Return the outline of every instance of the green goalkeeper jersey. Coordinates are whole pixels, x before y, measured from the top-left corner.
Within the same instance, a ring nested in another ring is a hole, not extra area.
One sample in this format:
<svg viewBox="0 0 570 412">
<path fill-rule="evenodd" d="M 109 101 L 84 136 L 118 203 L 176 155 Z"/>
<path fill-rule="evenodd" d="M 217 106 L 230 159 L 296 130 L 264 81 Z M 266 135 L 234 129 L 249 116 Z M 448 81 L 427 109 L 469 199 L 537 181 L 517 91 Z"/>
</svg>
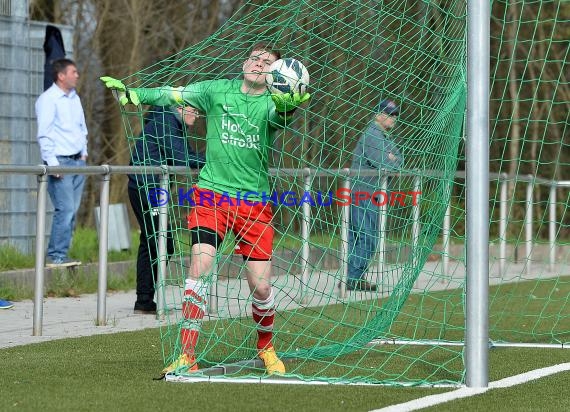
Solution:
<svg viewBox="0 0 570 412">
<path fill-rule="evenodd" d="M 142 103 L 163 106 L 177 105 L 182 106 L 189 105 L 206 113 L 207 132 L 206 163 L 199 175 L 198 187 L 234 197 L 238 197 L 238 191 L 242 196 L 249 191 L 248 199 L 261 201 L 264 194 L 269 194 L 268 161 L 276 130 L 285 126 L 285 120 L 276 113 L 274 104 L 268 92 L 258 95 L 246 94 L 241 91 L 242 81 L 221 79 L 195 83 L 182 88 L 165 87 L 149 89 L 141 88 L 133 89 L 138 95 Z"/>
</svg>

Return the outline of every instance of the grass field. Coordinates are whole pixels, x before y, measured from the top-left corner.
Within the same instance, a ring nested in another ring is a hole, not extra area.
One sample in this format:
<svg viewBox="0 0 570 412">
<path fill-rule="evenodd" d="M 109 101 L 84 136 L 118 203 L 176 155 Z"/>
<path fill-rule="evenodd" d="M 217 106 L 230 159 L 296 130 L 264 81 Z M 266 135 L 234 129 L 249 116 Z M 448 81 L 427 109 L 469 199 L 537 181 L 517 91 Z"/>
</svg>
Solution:
<svg viewBox="0 0 570 412">
<path fill-rule="evenodd" d="M 0 364 L 4 369 L 0 379 L 0 410 L 36 411 L 41 410 L 87 411 L 100 410 L 142 411 L 151 410 L 260 411 L 368 411 L 454 390 L 449 388 L 337 385 L 210 383 L 175 383 L 153 380 L 163 368 L 159 329 L 148 329 L 142 331 L 60 340 L 0 350 Z M 570 397 L 570 371 L 557 374 L 506 389 L 492 389 L 483 394 L 453 401 L 426 409 L 436 411 L 567 411 Z M 489 378 L 491 382 L 540 368 L 570 362 L 570 351 L 566 349 L 547 349 L 494 347 L 489 352 Z M 550 281 L 536 282 L 530 281 L 511 285 L 500 289 L 507 295 L 520 297 L 520 302 L 513 298 L 509 300 L 510 311 L 516 315 L 523 297 L 531 289 L 536 296 L 550 293 L 553 286 Z M 517 325 L 517 317 L 507 317 L 502 320 L 505 326 L 493 325 L 501 331 L 511 333 L 517 329 L 525 329 L 523 324 Z M 385 360 L 380 353 L 371 353 L 368 366 L 381 365 Z M 405 328 L 406 318 L 415 314 L 404 310 L 393 327 Z M 555 288 L 564 295 L 568 296 L 567 283 L 559 280 Z M 445 318 L 449 326 L 461 324 L 461 315 Z M 423 298 L 437 302 L 445 291 L 440 291 Z M 410 296 L 407 308 L 418 307 L 418 296 Z M 461 339 L 458 328 L 451 334 Z M 331 370 L 331 375 L 340 375 L 340 370 Z M 429 311 L 434 310 L 424 301 L 423 305 Z M 492 287 L 490 293 L 496 293 L 498 287 Z M 543 318 L 548 319 L 548 313 L 542 311 Z M 538 335 L 521 335 L 528 339 Z M 336 310 L 332 304 L 328 311 Z M 497 309 L 491 306 L 493 315 Z M 294 361 L 288 367 L 293 370 Z"/>
<path fill-rule="evenodd" d="M 162 365 L 158 341 L 158 329 L 148 329 L 143 331 L 61 340 L 0 350 L 0 364 L 4 367 L 0 384 L 0 410 L 43 411 L 59 410 L 72 411 L 114 410 L 128 411 L 163 410 L 243 411 L 365 411 L 451 390 L 430 388 L 402 388 L 381 386 L 289 385 L 207 383 L 169 383 L 152 379 L 158 375 Z M 506 389 L 492 390 L 485 394 L 440 405 L 430 409 L 441 411 L 567 411 L 570 397 L 569 372 Z M 554 349 L 501 348 L 490 351 L 490 381 L 496 380 L 537 368 L 570 361 L 568 350 Z"/>
<path fill-rule="evenodd" d="M 0 410 L 45 411 L 55 410 L 76 411 L 109 410 L 134 411 L 172 409 L 221 411 L 368 411 L 432 395 L 454 391 L 450 388 L 337 385 L 283 385 L 227 383 L 171 383 L 153 380 L 163 367 L 159 329 L 149 329 L 143 331 L 60 340 L 0 350 L 0 364 L 4 369 L 0 379 Z M 570 318 L 564 311 L 570 292 L 570 279 L 565 276 L 546 280 L 512 283 L 490 288 L 490 328 L 504 340 L 538 341 L 553 334 L 551 323 L 555 318 L 556 329 L 564 331 L 558 338 L 568 342 Z M 493 389 L 484 394 L 456 400 L 426 409 L 441 411 L 568 411 L 570 372 L 564 372 L 506 389 Z M 403 337 L 414 333 L 409 327 L 424 331 L 423 339 L 461 340 L 463 336 L 463 290 L 449 290 L 411 296 L 390 330 Z M 494 381 L 547 366 L 570 362 L 570 351 L 566 349 L 544 349 L 496 347 L 490 350 L 489 379 Z M 391 349 L 387 348 L 366 358 L 366 367 L 383 365 Z M 427 320 L 418 311 L 420 307 L 422 312 L 439 313 L 444 317 L 434 318 L 421 327 L 417 320 Z M 92 234 L 86 234 L 85 247 L 92 251 Z M 326 331 L 332 330 L 331 324 L 322 324 Z M 332 370 L 331 375 L 343 375 L 340 370 Z M 337 315 L 329 315 L 328 319 L 338 319 Z M 333 304 L 326 311 L 336 311 Z M 296 366 L 294 360 L 289 366 L 291 370 Z M 88 261 L 92 258 L 86 255 L 82 259 Z M 124 254 L 115 257 L 123 260 Z M 134 284 L 132 277 L 127 283 Z"/>
</svg>

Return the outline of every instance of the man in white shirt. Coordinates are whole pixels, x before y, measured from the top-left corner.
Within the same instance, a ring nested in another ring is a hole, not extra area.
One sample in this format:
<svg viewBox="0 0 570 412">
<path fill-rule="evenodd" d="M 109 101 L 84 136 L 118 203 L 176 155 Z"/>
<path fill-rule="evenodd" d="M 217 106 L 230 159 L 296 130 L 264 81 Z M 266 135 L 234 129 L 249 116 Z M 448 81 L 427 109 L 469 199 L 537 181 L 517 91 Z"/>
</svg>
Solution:
<svg viewBox="0 0 570 412">
<path fill-rule="evenodd" d="M 54 84 L 37 98 L 35 107 L 38 124 L 37 136 L 43 162 L 49 166 L 81 167 L 86 165 L 87 151 L 87 130 L 84 113 L 80 99 L 75 90 L 79 76 L 75 63 L 68 59 L 60 59 L 53 62 Z M 63 174 L 61 175 L 50 175 L 48 179 L 48 191 L 55 209 L 46 259 L 48 267 L 73 266 L 81 263 L 67 257 L 75 223 L 75 216 L 80 204 L 85 180 L 85 176 L 76 174 Z"/>
</svg>

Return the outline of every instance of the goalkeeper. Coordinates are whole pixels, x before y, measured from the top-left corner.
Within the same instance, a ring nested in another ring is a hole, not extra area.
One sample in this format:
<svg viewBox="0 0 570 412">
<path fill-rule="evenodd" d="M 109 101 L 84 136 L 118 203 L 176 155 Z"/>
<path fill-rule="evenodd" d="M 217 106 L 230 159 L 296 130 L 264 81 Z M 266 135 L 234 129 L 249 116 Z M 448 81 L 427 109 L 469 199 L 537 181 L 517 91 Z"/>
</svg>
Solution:
<svg viewBox="0 0 570 412">
<path fill-rule="evenodd" d="M 265 74 L 272 63 L 280 58 L 280 53 L 267 44 L 256 44 L 242 66 L 243 74 L 241 79 L 221 79 L 194 83 L 185 87 L 127 88 L 119 81 L 108 77 L 101 78 L 108 88 L 113 89 L 121 103 L 192 106 L 206 114 L 207 130 L 206 164 L 200 172 L 197 184 L 193 189 L 194 206 L 187 219 L 192 241 L 190 271 L 185 283 L 180 339 L 182 351 L 179 357 L 163 370 L 163 374 L 178 370 L 197 371 L 196 346 L 206 306 L 206 297 L 216 252 L 227 232 L 231 229 L 236 237 L 236 252 L 242 255 L 247 268 L 247 278 L 252 296 L 252 317 L 257 326 L 257 354 L 264 363 L 268 374 L 285 373 L 285 366 L 277 355 L 272 342 L 272 333 L 275 315 L 275 296 L 271 282 L 271 266 L 273 235 L 271 204 L 263 203 L 261 193 L 269 193 L 268 160 L 276 131 L 284 126 L 297 107 L 310 98 L 309 93 L 269 95 L 265 83 Z M 238 191 L 258 194 L 248 197 L 249 202 L 237 202 Z"/>
</svg>

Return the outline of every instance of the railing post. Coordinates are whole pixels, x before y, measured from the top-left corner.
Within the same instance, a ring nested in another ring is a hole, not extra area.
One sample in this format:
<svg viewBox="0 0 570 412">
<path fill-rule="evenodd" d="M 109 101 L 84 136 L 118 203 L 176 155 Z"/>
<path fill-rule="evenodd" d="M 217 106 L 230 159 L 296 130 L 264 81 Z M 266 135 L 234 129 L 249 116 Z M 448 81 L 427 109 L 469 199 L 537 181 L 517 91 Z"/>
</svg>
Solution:
<svg viewBox="0 0 570 412">
<path fill-rule="evenodd" d="M 556 245 L 556 218 L 557 220 L 556 211 L 556 186 L 553 182 L 550 187 L 549 202 L 549 252 L 550 250 L 549 259 L 550 271 L 554 271 L 555 265 L 557 248 Z"/>
<path fill-rule="evenodd" d="M 533 199 L 534 179 L 532 175 L 528 175 L 530 180 L 527 184 L 526 197 L 526 209 L 524 225 L 525 227 L 525 237 L 526 255 L 526 259 L 525 266 L 527 276 L 531 271 L 532 247 L 533 247 L 532 237 L 533 221 Z"/>
<path fill-rule="evenodd" d="M 419 240 L 421 228 L 420 227 L 420 216 L 421 218 L 419 200 L 418 203 L 413 210 L 412 235 L 412 247 L 413 265 L 415 266 L 417 263 L 417 257 Z M 414 182 L 414 190 L 416 193 L 421 192 L 421 175 L 416 175 L 413 180 Z M 421 200 L 421 196 L 417 198 Z"/>
<path fill-rule="evenodd" d="M 44 173 L 38 176 L 37 212 L 36 219 L 36 254 L 34 296 L 33 329 L 33 336 L 42 336 L 43 314 L 44 275 L 45 253 L 45 230 L 48 177 L 44 166 Z"/>
<path fill-rule="evenodd" d="M 156 315 L 157 319 L 163 319 L 166 311 L 165 304 L 165 282 L 168 258 L 167 244 L 168 228 L 168 201 L 163 202 L 159 202 L 158 208 L 159 210 L 158 245 L 158 257 L 159 261 L 156 285 L 157 310 Z M 166 166 L 161 166 L 162 171 L 160 179 L 160 187 L 162 190 L 169 191 L 170 185 L 168 167 Z"/>
<path fill-rule="evenodd" d="M 309 241 L 310 231 L 311 208 L 309 202 L 303 202 L 302 207 L 301 238 L 302 242 L 301 259 L 301 280 L 302 278 L 300 302 L 305 304 L 308 303 L 307 292 L 307 287 L 309 279 L 309 270 L 310 248 Z M 303 187 L 304 191 L 303 195 L 311 192 L 311 171 L 308 167 L 303 169 L 304 183 Z"/>
<path fill-rule="evenodd" d="M 377 250 L 378 256 L 378 272 L 381 279 L 384 271 L 385 261 L 386 226 L 387 224 L 387 205 L 389 202 L 389 196 L 387 191 L 388 181 L 388 176 L 384 170 L 380 169 L 378 173 L 381 173 L 380 182 L 380 191 L 386 194 L 386 202 L 379 206 L 379 215 L 378 246 Z"/>
<path fill-rule="evenodd" d="M 505 272 L 506 264 L 507 233 L 507 202 L 508 180 L 508 176 L 506 173 L 502 173 L 499 178 L 500 192 L 500 203 L 499 232 L 499 266 L 500 276 L 502 277 Z"/>
<path fill-rule="evenodd" d="M 100 205 L 99 256 L 97 306 L 97 311 L 96 326 L 106 326 L 106 302 L 107 280 L 108 239 L 109 209 L 110 174 L 109 165 L 101 165 L 107 170 L 102 176 L 101 184 Z"/>
<path fill-rule="evenodd" d="M 450 210 L 451 204 L 451 196 L 450 200 L 447 206 L 444 218 L 443 225 L 443 242 L 442 273 L 443 277 L 447 277 L 449 273 L 449 266 L 450 244 L 450 238 L 451 214 Z"/>
<path fill-rule="evenodd" d="M 216 252 L 212 268 L 211 281 L 209 287 L 208 312 L 209 314 L 214 315 L 218 314 L 219 309 L 218 300 L 219 293 L 218 292 L 218 276 L 220 264 L 219 262 L 220 254 Z"/>
<path fill-rule="evenodd" d="M 341 252 L 341 258 L 340 263 L 341 271 L 341 275 L 339 293 L 339 298 L 346 298 L 347 295 L 346 290 L 346 281 L 348 277 L 348 260 L 349 248 L 348 241 L 349 221 L 351 202 L 349 204 L 342 206 L 341 217 L 341 228 L 340 232 Z M 343 169 L 343 173 L 346 173 L 346 177 L 342 179 L 341 188 L 347 192 L 350 192 L 350 169 L 348 168 Z"/>
</svg>

